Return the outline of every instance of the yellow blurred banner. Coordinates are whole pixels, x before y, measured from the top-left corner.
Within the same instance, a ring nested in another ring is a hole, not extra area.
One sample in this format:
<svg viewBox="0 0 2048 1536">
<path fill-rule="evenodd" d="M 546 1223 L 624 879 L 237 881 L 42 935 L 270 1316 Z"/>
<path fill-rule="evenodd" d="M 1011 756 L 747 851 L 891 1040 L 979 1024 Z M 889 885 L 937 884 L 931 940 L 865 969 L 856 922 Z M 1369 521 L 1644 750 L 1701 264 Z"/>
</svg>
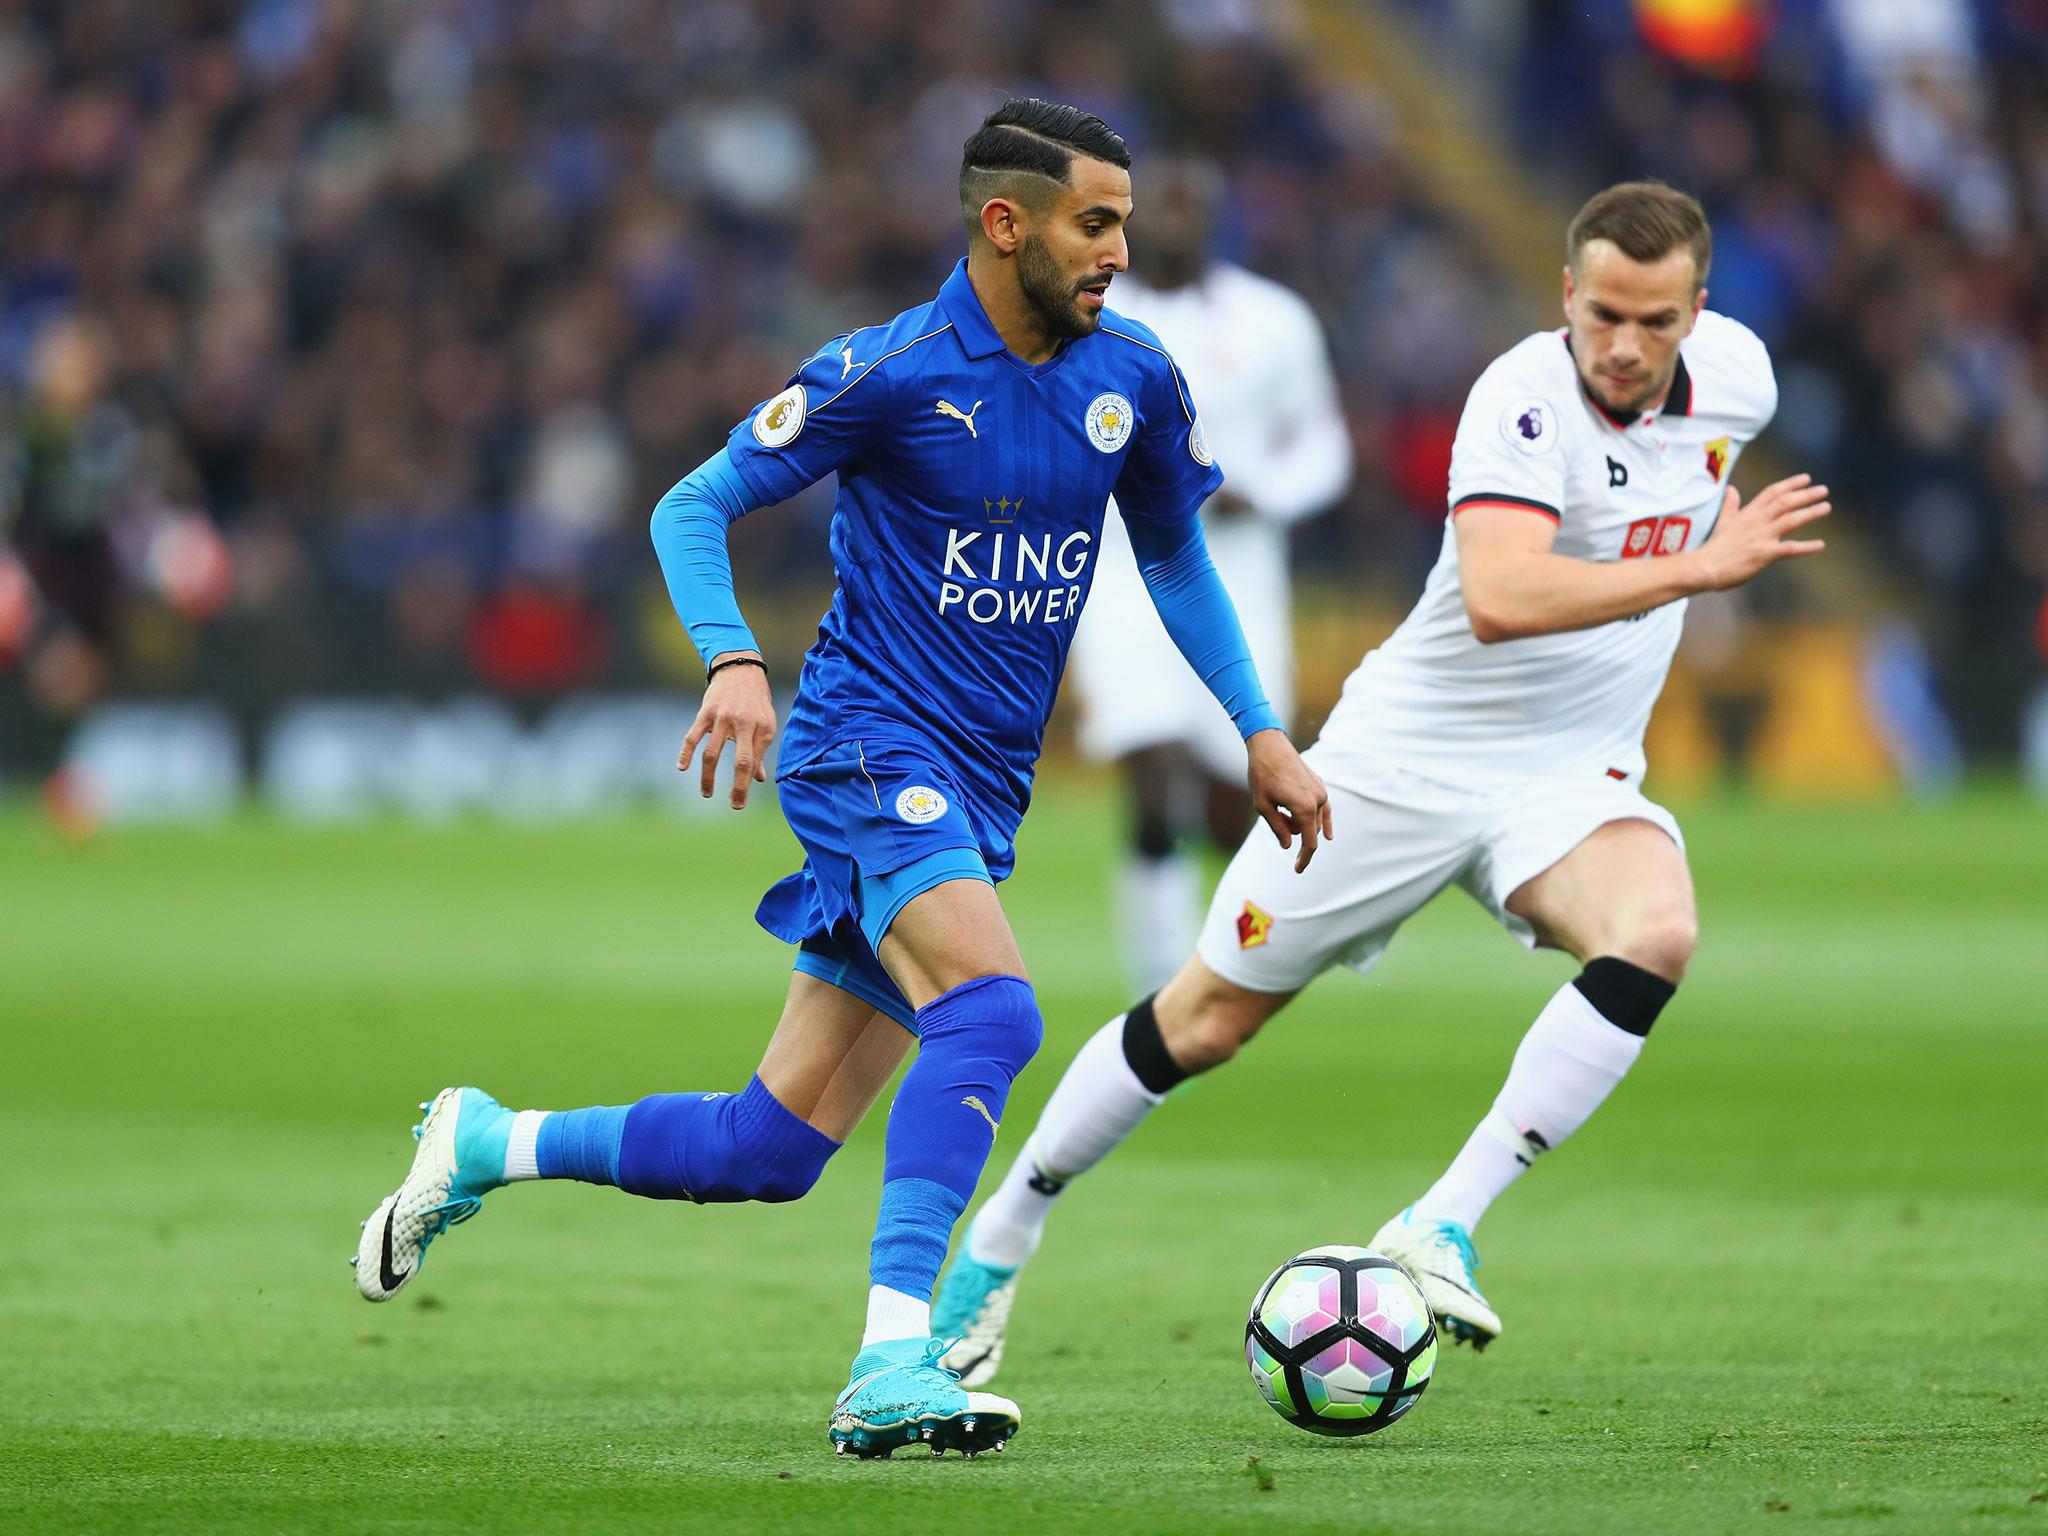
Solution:
<svg viewBox="0 0 2048 1536">
<path fill-rule="evenodd" d="M 1867 799 L 1885 797 L 1899 788 L 1899 781 L 1867 703 L 1863 674 L 1868 635 L 1863 626 L 1839 621 L 1751 622 L 1736 656 L 1706 668 L 1681 653 L 1647 731 L 1648 778 L 1660 791 L 1682 796 L 1739 777 L 1761 792 L 1789 799 Z"/>
</svg>

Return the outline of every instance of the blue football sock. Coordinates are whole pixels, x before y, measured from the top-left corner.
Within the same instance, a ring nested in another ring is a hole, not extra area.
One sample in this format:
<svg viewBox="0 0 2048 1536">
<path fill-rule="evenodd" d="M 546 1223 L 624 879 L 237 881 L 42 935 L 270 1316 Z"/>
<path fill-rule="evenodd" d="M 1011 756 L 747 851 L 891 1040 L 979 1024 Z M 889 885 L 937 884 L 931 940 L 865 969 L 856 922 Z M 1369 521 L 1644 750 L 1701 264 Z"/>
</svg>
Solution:
<svg viewBox="0 0 2048 1536">
<path fill-rule="evenodd" d="M 1043 1023 L 1030 984 L 1017 977 L 995 976 L 964 983 L 917 1011 L 919 1050 L 898 1091 L 889 1116 L 881 1207 L 871 1251 L 871 1282 L 920 1298 L 930 1298 L 954 1228 L 990 1154 L 1013 1079 L 1036 1051 Z"/>
<path fill-rule="evenodd" d="M 620 1145 L 630 1106 L 602 1106 L 549 1113 L 541 1120 L 535 1140 L 535 1160 L 540 1178 L 579 1180 L 595 1184 L 617 1185 Z"/>
<path fill-rule="evenodd" d="M 686 1093 L 657 1095 L 640 1100 L 625 1114 L 614 1166 L 618 1188 L 646 1197 L 712 1202 L 793 1200 L 808 1192 L 839 1145 L 782 1105 L 756 1075 L 739 1094 Z"/>
</svg>

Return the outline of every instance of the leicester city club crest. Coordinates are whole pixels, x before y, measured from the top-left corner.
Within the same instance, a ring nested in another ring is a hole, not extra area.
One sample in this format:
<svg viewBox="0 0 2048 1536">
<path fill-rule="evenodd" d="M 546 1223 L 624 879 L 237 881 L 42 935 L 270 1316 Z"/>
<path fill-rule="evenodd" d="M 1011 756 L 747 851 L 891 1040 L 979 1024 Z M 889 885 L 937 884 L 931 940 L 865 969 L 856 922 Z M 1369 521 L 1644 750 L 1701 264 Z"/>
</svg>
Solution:
<svg viewBox="0 0 2048 1536">
<path fill-rule="evenodd" d="M 917 785 L 903 789 L 896 798 L 896 810 L 899 818 L 913 825 L 925 825 L 945 815 L 949 804 L 940 792 L 929 786 Z"/>
<path fill-rule="evenodd" d="M 1133 407 L 1127 398 L 1116 392 L 1106 392 L 1097 396 L 1088 407 L 1084 420 L 1087 435 L 1094 447 L 1104 453 L 1112 453 L 1122 448 L 1129 438 L 1135 424 Z"/>
</svg>

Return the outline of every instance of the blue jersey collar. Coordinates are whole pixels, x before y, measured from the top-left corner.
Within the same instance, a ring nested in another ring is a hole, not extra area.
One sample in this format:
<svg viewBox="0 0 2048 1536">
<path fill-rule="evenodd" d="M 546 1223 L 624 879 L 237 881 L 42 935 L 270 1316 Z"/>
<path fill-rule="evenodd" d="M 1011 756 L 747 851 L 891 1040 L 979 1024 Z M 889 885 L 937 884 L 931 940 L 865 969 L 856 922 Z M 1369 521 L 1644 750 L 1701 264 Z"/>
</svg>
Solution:
<svg viewBox="0 0 2048 1536">
<path fill-rule="evenodd" d="M 952 325 L 969 359 L 978 359 L 1007 351 L 1006 344 L 988 317 L 969 279 L 967 261 L 963 257 L 940 289 L 939 305 Z"/>
</svg>

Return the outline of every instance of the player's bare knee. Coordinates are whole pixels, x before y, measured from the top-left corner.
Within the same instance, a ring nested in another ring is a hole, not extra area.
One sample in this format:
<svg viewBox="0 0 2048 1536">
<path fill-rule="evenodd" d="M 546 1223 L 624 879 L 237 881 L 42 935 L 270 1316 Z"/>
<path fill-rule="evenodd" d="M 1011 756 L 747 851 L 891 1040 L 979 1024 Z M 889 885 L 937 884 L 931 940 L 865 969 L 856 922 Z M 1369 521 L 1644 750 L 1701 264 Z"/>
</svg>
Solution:
<svg viewBox="0 0 2048 1536">
<path fill-rule="evenodd" d="M 1651 908 L 1629 922 L 1611 952 L 1674 984 L 1682 980 L 1698 943 L 1698 920 L 1690 905 L 1675 902 Z"/>
<path fill-rule="evenodd" d="M 1205 819 L 1209 840 L 1217 849 L 1227 852 L 1235 849 L 1255 822 L 1255 812 L 1250 794 L 1242 781 L 1229 782 L 1206 779 Z"/>
<path fill-rule="evenodd" d="M 1185 1020 L 1167 1042 L 1176 1059 L 1191 1075 L 1208 1070 L 1231 1060 L 1258 1029 L 1261 1021 L 1243 1012 L 1221 1004 L 1213 1004 Z"/>
<path fill-rule="evenodd" d="M 1175 1062 L 1190 1076 L 1229 1061 L 1258 1032 L 1277 1004 L 1265 994 L 1253 993 L 1222 978 L 1195 959 L 1157 996 L 1160 1033 Z"/>
</svg>

